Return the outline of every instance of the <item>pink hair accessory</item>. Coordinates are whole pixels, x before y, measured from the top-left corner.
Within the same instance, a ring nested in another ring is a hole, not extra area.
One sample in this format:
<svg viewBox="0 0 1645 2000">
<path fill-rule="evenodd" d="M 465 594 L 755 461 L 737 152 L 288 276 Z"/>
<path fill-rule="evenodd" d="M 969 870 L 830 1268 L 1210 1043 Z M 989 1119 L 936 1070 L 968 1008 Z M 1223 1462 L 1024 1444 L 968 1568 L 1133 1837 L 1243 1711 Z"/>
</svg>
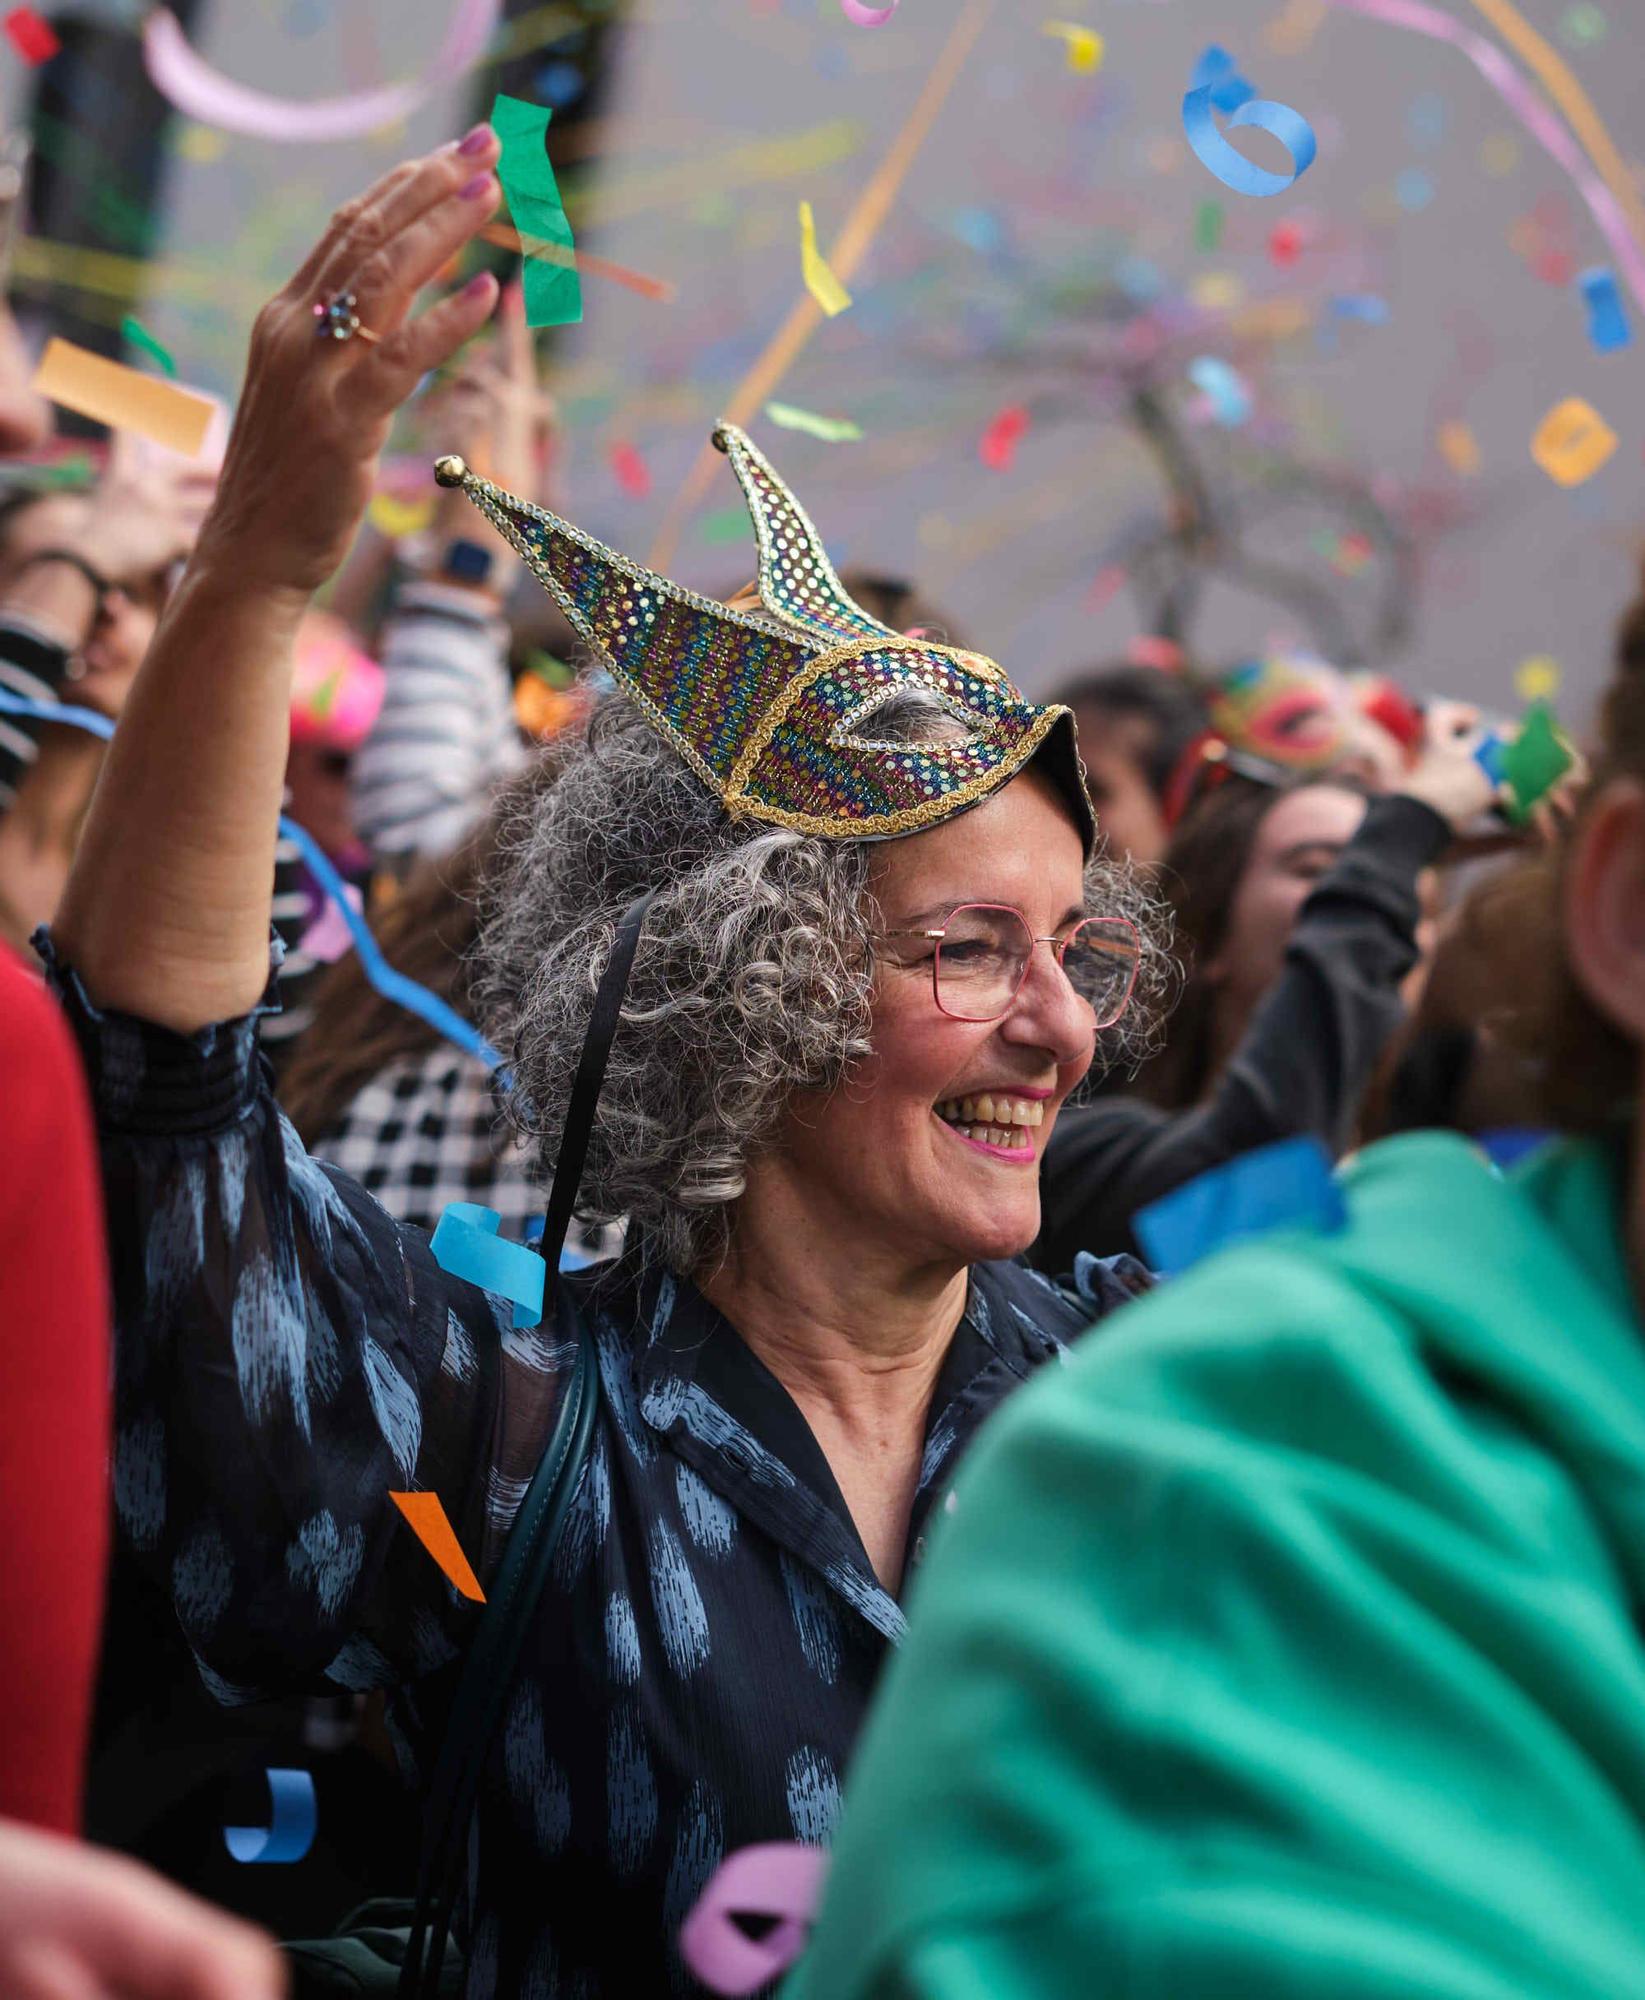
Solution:
<svg viewBox="0 0 1645 2000">
<path fill-rule="evenodd" d="M 748 1846 L 727 1857 L 710 1880 L 679 1932 L 679 1948 L 688 1968 L 714 1993 L 732 1996 L 749 1995 L 786 1971 L 803 1952 L 818 1905 L 830 1857 L 823 1848 L 793 1843 L 770 1843 Z M 753 1940 L 735 1921 L 736 1913 L 777 1920 L 764 1937 Z"/>
<path fill-rule="evenodd" d="M 360 648 L 348 626 L 327 612 L 310 612 L 300 626 L 291 703 L 291 736 L 296 741 L 321 743 L 335 750 L 354 751 L 366 739 L 382 705 L 386 681 L 382 667 Z"/>
</svg>

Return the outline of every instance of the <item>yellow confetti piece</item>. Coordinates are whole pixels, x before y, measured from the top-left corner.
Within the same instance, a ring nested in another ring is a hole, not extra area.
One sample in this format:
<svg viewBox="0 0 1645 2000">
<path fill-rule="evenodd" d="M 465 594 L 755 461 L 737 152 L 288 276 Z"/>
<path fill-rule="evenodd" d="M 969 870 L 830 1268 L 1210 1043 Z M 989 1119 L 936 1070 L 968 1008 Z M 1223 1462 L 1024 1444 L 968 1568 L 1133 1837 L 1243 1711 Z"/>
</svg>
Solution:
<svg viewBox="0 0 1645 2000">
<path fill-rule="evenodd" d="M 1247 290 L 1242 279 L 1234 273 L 1226 271 L 1204 273 L 1195 278 L 1190 288 L 1190 296 L 1193 303 L 1202 310 L 1215 312 L 1234 309 L 1243 303 Z"/>
<path fill-rule="evenodd" d="M 1520 151 L 1518 141 L 1509 133 L 1495 133 L 1483 140 L 1480 150 L 1480 160 L 1485 171 L 1495 177 L 1504 177 L 1513 172 L 1519 163 Z"/>
<path fill-rule="evenodd" d="M 1571 488 L 1586 482 L 1612 457 L 1620 441 L 1600 414 L 1584 399 L 1572 397 L 1556 405 L 1537 428 L 1531 443 L 1532 458 L 1557 484 Z"/>
<path fill-rule="evenodd" d="M 1438 448 L 1452 470 L 1462 477 L 1472 477 L 1478 473 L 1481 463 L 1481 453 L 1477 442 L 1469 426 L 1459 420 L 1448 420 L 1440 425 L 1437 435 Z"/>
<path fill-rule="evenodd" d="M 1515 674 L 1515 688 L 1525 702 L 1550 701 L 1557 695 L 1562 681 L 1562 671 L 1557 661 L 1549 655 L 1531 656 L 1521 663 Z"/>
<path fill-rule="evenodd" d="M 372 526 L 389 539 L 396 540 L 425 531 L 432 520 L 435 502 L 432 495 L 406 501 L 387 493 L 379 493 L 373 496 L 368 509 L 368 518 Z"/>
<path fill-rule="evenodd" d="M 1081 24 L 1057 20 L 1045 22 L 1042 33 L 1063 38 L 1066 45 L 1066 65 L 1069 72 L 1076 74 L 1092 74 L 1100 67 L 1105 51 L 1105 39 L 1094 30 Z"/>
<path fill-rule="evenodd" d="M 180 156 L 194 163 L 209 164 L 220 158 L 225 150 L 226 140 L 221 132 L 206 125 L 191 123 L 183 127 L 175 142 L 175 149 Z"/>
<path fill-rule="evenodd" d="M 831 318 L 848 309 L 852 303 L 851 295 L 836 277 L 817 247 L 815 223 L 811 203 L 802 199 L 798 206 L 801 240 L 802 267 L 806 288 L 824 313 Z"/>
</svg>

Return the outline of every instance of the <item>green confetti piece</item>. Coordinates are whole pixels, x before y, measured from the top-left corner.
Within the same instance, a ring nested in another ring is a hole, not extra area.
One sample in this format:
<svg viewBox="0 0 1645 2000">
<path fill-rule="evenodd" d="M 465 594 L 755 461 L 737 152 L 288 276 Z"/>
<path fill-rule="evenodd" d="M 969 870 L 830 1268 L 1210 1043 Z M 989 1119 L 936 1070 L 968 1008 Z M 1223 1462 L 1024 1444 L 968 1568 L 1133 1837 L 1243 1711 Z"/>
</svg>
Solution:
<svg viewBox="0 0 1645 2000">
<path fill-rule="evenodd" d="M 544 141 L 553 110 L 498 93 L 489 119 L 503 146 L 496 170 L 513 222 L 523 241 L 522 273 L 527 324 L 536 328 L 581 323 L 584 311 L 572 233 Z"/>
<path fill-rule="evenodd" d="M 1215 201 L 1207 200 L 1200 204 L 1196 215 L 1195 232 L 1196 248 L 1203 252 L 1215 251 L 1221 243 L 1225 220 L 1225 213 L 1221 204 Z"/>
<path fill-rule="evenodd" d="M 822 441 L 834 443 L 860 440 L 864 434 L 861 427 L 851 420 L 825 417 L 782 402 L 768 401 L 763 408 L 766 418 L 780 427 L 804 433 Z"/>
<path fill-rule="evenodd" d="M 1553 785 L 1571 768 L 1575 758 L 1558 733 L 1551 710 L 1546 702 L 1532 703 L 1518 736 L 1505 749 L 1502 766 L 1504 779 L 1513 795 L 1507 811 L 1514 824 L 1522 824 Z"/>
<path fill-rule="evenodd" d="M 735 504 L 701 517 L 698 531 L 700 539 L 709 546 L 723 546 L 745 538 L 750 534 L 750 521 L 746 506 Z"/>
<path fill-rule="evenodd" d="M 121 322 L 122 338 L 132 347 L 147 355 L 170 379 L 176 379 L 178 372 L 174 359 L 168 350 L 146 330 L 134 316 L 127 314 Z"/>
<path fill-rule="evenodd" d="M 526 657 L 523 671 L 533 675 L 552 688 L 562 691 L 570 688 L 575 683 L 576 671 L 570 664 L 541 649 L 532 649 Z"/>
</svg>

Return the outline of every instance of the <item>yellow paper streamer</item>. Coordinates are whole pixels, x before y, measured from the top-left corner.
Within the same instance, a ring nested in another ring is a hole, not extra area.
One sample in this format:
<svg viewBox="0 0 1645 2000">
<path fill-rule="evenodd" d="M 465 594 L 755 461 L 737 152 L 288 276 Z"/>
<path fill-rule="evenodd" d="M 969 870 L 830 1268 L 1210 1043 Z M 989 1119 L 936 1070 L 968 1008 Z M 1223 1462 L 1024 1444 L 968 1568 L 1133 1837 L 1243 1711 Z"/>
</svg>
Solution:
<svg viewBox="0 0 1645 2000">
<path fill-rule="evenodd" d="M 1066 62 L 1069 72 L 1077 74 L 1092 74 L 1100 67 L 1105 51 L 1104 38 L 1094 30 L 1081 24 L 1057 20 L 1045 22 L 1042 33 L 1063 38 L 1066 44 Z"/>
<path fill-rule="evenodd" d="M 1476 9 L 1490 22 L 1541 81 L 1567 119 L 1620 206 L 1637 241 L 1645 247 L 1645 208 L 1634 180 L 1587 93 L 1557 51 L 1505 0 L 1472 0 Z"/>
<path fill-rule="evenodd" d="M 798 205 L 801 240 L 802 269 L 807 290 L 826 314 L 832 317 L 848 309 L 852 303 L 851 295 L 835 275 L 817 248 L 815 223 L 811 203 L 802 199 Z"/>
<path fill-rule="evenodd" d="M 368 508 L 368 521 L 385 537 L 396 540 L 424 531 L 432 521 L 435 503 L 433 495 L 406 501 L 384 491 L 373 496 Z"/>
<path fill-rule="evenodd" d="M 834 263 L 847 282 L 852 278 L 886 218 L 908 172 L 947 99 L 993 9 L 996 0 L 967 0 L 903 127 L 853 205 L 835 246 Z M 808 295 L 798 301 L 722 408 L 726 421 L 744 426 L 774 393 L 824 316 L 816 301 Z M 703 445 L 672 505 L 647 560 L 651 568 L 666 571 L 674 558 L 684 528 L 723 460 L 711 443 Z"/>
<path fill-rule="evenodd" d="M 72 411 L 113 428 L 135 433 L 192 459 L 201 449 L 215 409 L 211 401 L 54 337 L 48 343 L 30 385 L 36 393 Z"/>
</svg>

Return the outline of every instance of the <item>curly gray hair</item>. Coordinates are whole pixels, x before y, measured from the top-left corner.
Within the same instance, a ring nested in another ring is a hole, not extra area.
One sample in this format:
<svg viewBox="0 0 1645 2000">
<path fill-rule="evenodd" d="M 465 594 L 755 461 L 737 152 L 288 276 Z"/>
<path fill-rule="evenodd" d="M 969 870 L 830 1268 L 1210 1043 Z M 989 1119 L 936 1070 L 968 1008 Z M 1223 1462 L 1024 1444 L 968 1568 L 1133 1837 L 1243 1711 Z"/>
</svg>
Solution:
<svg viewBox="0 0 1645 2000">
<path fill-rule="evenodd" d="M 827 841 L 731 819 L 672 748 L 626 699 L 610 695 L 595 710 L 586 739 L 505 806 L 498 861 L 484 894 L 475 990 L 486 1029 L 516 1073 L 513 1116 L 535 1143 L 534 1174 L 547 1184 L 598 979 L 621 911 L 648 888 L 657 890 L 637 953 L 590 1143 L 576 1208 L 591 1223 L 628 1222 L 672 1269 L 686 1273 L 722 1254 L 751 1160 L 775 1141 L 796 1092 L 832 1092 L 870 1052 L 876 933 L 882 922 L 870 889 L 871 843 Z M 1163 938 L 1161 906 L 1132 870 L 1097 856 L 1086 871 L 1088 908 L 1132 918 L 1144 942 L 1133 1006 L 1099 1038 L 1098 1073 L 1147 1054 L 1174 971 Z M 915 741 L 954 727 L 942 709 L 917 697 L 875 722 Z"/>
</svg>

